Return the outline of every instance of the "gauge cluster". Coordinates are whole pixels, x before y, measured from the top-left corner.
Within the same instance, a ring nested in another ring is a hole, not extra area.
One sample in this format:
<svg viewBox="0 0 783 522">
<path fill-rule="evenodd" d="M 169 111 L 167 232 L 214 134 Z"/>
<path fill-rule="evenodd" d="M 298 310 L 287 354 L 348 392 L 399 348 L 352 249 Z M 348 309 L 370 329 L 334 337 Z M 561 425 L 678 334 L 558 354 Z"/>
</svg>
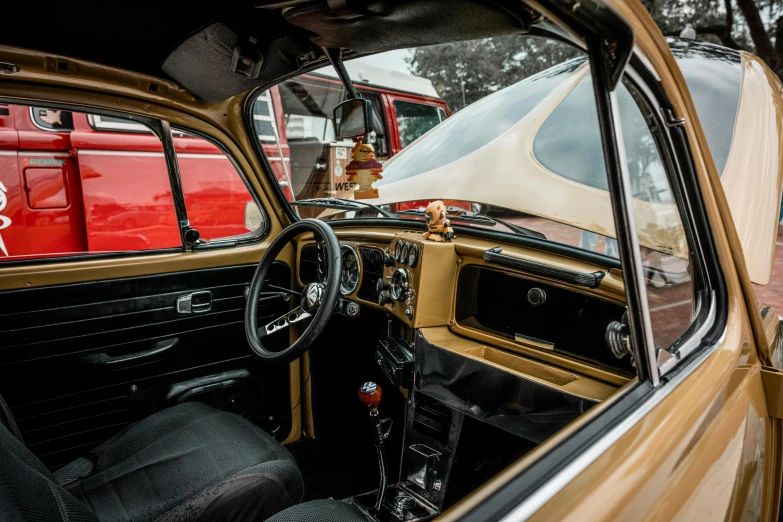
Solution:
<svg viewBox="0 0 783 522">
<path fill-rule="evenodd" d="M 394 260 L 401 264 L 406 265 L 412 268 L 418 265 L 420 248 L 417 244 L 402 240 L 403 239 L 397 239 L 394 248 Z"/>
</svg>

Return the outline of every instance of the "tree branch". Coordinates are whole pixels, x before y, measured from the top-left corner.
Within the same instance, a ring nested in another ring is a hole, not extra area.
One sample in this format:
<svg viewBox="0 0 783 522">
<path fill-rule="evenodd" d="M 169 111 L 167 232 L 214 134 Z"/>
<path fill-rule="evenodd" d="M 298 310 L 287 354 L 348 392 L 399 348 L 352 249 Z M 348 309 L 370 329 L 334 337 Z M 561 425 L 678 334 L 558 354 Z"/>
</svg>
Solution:
<svg viewBox="0 0 783 522">
<path fill-rule="evenodd" d="M 766 32 L 757 7 L 754 0 L 737 0 L 737 4 L 743 14 L 749 29 L 751 37 L 755 45 L 758 56 L 774 69 L 776 64 L 776 55 L 769 37 Z"/>
</svg>

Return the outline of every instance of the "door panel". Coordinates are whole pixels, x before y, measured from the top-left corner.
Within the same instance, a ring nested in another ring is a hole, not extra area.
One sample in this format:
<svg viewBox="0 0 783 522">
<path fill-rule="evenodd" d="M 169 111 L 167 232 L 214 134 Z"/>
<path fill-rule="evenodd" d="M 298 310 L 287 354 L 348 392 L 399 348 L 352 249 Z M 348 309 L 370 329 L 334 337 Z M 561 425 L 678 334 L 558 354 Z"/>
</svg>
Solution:
<svg viewBox="0 0 783 522">
<path fill-rule="evenodd" d="M 0 392 L 10 405 L 29 448 L 53 469 L 79 456 L 134 421 L 176 402 L 178 396 L 193 395 L 227 409 L 244 412 L 256 423 L 284 438 L 288 434 L 290 423 L 288 366 L 262 367 L 252 355 L 244 334 L 244 293 L 254 275 L 255 265 L 240 266 L 0 292 Z M 180 314 L 174 309 L 178 298 L 201 290 L 211 292 L 211 310 L 202 313 Z M 265 298 L 258 311 L 261 325 L 285 312 L 291 304 L 278 297 Z M 268 282 L 287 287 L 291 280 L 288 265 L 275 263 Z M 283 335 L 269 341 L 284 344 L 288 339 Z"/>
</svg>

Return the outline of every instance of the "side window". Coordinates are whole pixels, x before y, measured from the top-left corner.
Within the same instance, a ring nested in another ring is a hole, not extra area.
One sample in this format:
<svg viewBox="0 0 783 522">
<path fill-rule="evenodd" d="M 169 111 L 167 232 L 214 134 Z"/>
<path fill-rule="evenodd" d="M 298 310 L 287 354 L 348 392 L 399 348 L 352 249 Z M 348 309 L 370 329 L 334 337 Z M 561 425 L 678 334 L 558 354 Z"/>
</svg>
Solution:
<svg viewBox="0 0 783 522">
<path fill-rule="evenodd" d="M 681 216 L 657 146 L 644 115 L 628 89 L 623 87 L 618 90 L 618 101 L 623 138 L 625 145 L 630 182 L 634 200 L 634 213 L 646 285 L 653 338 L 656 348 L 668 348 L 684 333 L 693 320 L 695 312 L 695 287 L 693 279 L 693 262 Z"/>
<path fill-rule="evenodd" d="M 211 241 L 240 236 L 262 231 L 265 223 L 264 217 L 244 181 L 231 160 L 214 144 L 203 138 L 184 131 L 174 129 L 173 136 L 188 217 L 191 226 L 199 232 L 201 239 Z"/>
<path fill-rule="evenodd" d="M 266 143 L 273 143 L 277 141 L 277 134 L 275 124 L 275 120 L 273 103 L 270 91 L 268 90 L 261 93 L 254 103 L 253 108 L 253 121 L 255 130 L 259 140 Z"/>
<path fill-rule="evenodd" d="M 41 107 L 9 105 L 8 115 L 0 114 L 0 131 L 20 131 L 18 146 L 4 149 L 0 157 L 0 261 L 42 258 L 93 253 L 137 251 L 182 247 L 166 162 L 160 140 L 148 129 L 142 134 L 98 130 L 90 124 L 88 114 Z M 44 150 L 41 146 L 40 133 L 58 132 L 60 138 L 46 141 L 51 144 Z M 118 122 L 138 126 L 138 122 L 124 121 L 120 117 Z"/>
<path fill-rule="evenodd" d="M 655 347 L 668 348 L 681 336 L 692 322 L 695 302 L 695 290 L 692 278 L 692 261 L 681 217 L 672 193 L 665 167 L 646 119 L 628 88 L 621 83 L 617 92 L 628 169 L 634 201 L 635 218 L 647 290 Z M 533 156 L 547 170 L 572 182 L 600 191 L 608 192 L 608 186 L 596 111 L 591 78 L 587 72 L 560 104 L 555 107 L 536 133 L 533 144 Z M 547 238 L 613 257 L 618 257 L 617 243 L 612 234 L 604 235 L 594 228 L 589 231 L 589 220 L 577 235 L 564 229 L 547 233 Z M 594 209 L 604 214 L 604 209 Z"/>
<path fill-rule="evenodd" d="M 404 148 L 434 127 L 438 125 L 443 119 L 438 107 L 419 103 L 395 100 L 394 105 L 399 132 L 401 145 Z"/>
</svg>

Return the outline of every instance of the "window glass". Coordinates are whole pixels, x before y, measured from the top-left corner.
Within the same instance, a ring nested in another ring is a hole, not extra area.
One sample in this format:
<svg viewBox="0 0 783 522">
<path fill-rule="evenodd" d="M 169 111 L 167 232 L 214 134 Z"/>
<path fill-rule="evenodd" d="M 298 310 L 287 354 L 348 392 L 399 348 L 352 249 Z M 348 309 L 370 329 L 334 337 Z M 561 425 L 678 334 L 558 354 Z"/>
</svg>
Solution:
<svg viewBox="0 0 783 522">
<path fill-rule="evenodd" d="M 150 129 L 141 123 L 132 121 L 124 118 L 102 115 L 97 115 L 89 114 L 88 121 L 95 130 L 108 131 L 117 131 L 129 133 L 151 133 Z"/>
<path fill-rule="evenodd" d="M 269 91 L 263 91 L 256 100 L 253 106 L 253 122 L 256 133 L 260 141 L 265 142 L 270 142 L 274 143 L 277 139 L 277 132 L 275 124 L 273 101 Z"/>
<path fill-rule="evenodd" d="M 669 41 L 675 57 L 686 81 L 719 175 L 721 175 L 726 164 L 732 141 L 739 100 L 742 77 L 740 54 L 719 46 L 690 40 L 686 42 Z"/>
<path fill-rule="evenodd" d="M 400 137 L 401 146 L 404 148 L 441 122 L 442 119 L 437 107 L 418 103 L 396 100 L 394 104 Z"/>
<path fill-rule="evenodd" d="M 628 171 L 635 204 L 636 223 L 647 286 L 654 339 L 657 347 L 670 347 L 691 323 L 694 302 L 694 286 L 691 277 L 691 258 L 684 229 L 658 149 L 645 118 L 627 87 L 621 84 L 616 91 L 625 146 Z M 591 78 L 586 75 L 552 112 L 537 133 L 533 145 L 533 152 L 537 160 L 550 171 L 571 181 L 603 191 L 608 190 L 600 133 L 594 132 L 598 125 Z M 594 231 L 584 230 L 579 234 L 579 248 L 596 251 L 618 258 L 617 240 Z"/>
<path fill-rule="evenodd" d="M 181 247 L 179 228 L 173 203 L 168 171 L 160 140 L 146 127 L 144 135 L 96 129 L 89 122 L 91 115 L 57 109 L 9 105 L 16 126 L 25 125 L 24 118 L 29 118 L 38 130 L 20 135 L 18 149 L 4 151 L 0 158 L 0 260 L 32 259 L 79 254 L 138 251 Z M 79 129 L 78 139 L 55 141 L 50 149 L 43 151 L 33 145 L 41 139 L 34 134 L 67 129 Z M 139 127 L 140 123 L 113 116 L 112 122 Z M 0 131 L 8 127 L 0 123 Z"/>
<path fill-rule="evenodd" d="M 633 208 L 641 250 L 641 255 L 654 343 L 657 348 L 668 348 L 684 333 L 693 320 L 695 311 L 695 290 L 691 255 L 680 212 L 665 173 L 664 164 L 644 115 L 628 90 L 624 88 L 619 91 L 618 98 L 622 129 L 628 163 L 628 169 L 634 201 Z"/>
<path fill-rule="evenodd" d="M 264 225 L 263 215 L 234 164 L 220 149 L 208 140 L 181 130 L 174 130 L 174 141 L 182 184 L 189 224 L 198 231 L 202 240 L 211 241 L 243 235 L 261 230 Z"/>
<path fill-rule="evenodd" d="M 55 131 L 68 131 L 73 130 L 73 120 L 71 112 L 59 109 L 53 109 L 38 107 L 30 107 L 30 113 L 35 125 L 41 129 Z"/>
</svg>

